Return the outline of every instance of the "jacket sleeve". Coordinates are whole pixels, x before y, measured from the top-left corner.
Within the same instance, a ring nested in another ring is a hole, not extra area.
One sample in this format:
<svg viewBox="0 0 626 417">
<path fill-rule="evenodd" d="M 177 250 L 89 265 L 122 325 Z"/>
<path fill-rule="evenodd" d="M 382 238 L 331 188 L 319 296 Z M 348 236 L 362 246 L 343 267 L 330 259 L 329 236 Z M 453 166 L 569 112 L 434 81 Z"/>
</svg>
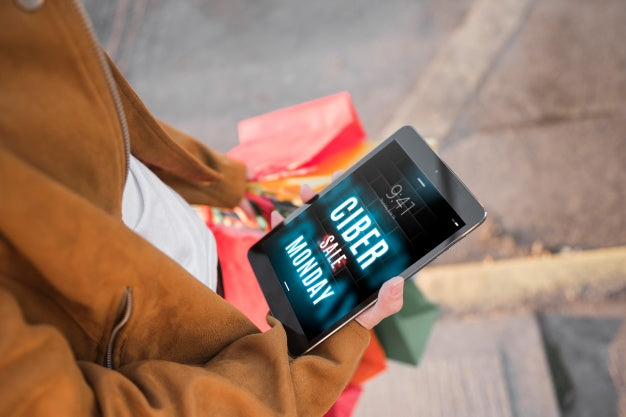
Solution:
<svg viewBox="0 0 626 417">
<path fill-rule="evenodd" d="M 285 347 L 284 332 L 277 322 L 267 333 L 257 333 L 238 339 L 203 366 L 195 366 L 160 360 L 147 360 L 129 363 L 116 370 L 111 370 L 92 362 L 76 360 L 68 343 L 56 328 L 48 325 L 30 325 L 23 318 L 18 304 L 9 292 L 0 289 L 0 414 L 4 416 L 45 416 L 56 415 L 73 416 L 96 415 L 121 417 L 126 416 L 251 416 L 321 416 L 328 409 L 351 375 L 368 340 L 370 334 L 354 322 L 346 326 L 312 354 L 293 359 L 288 356 Z"/>
<path fill-rule="evenodd" d="M 269 331 L 262 333 L 241 313 L 190 275 L 179 265 L 125 226 L 120 220 L 13 154 L 0 149 L 0 188 L 4 199 L 0 205 L 0 259 L 11 262 L 0 262 L 0 416 L 68 416 L 101 415 L 109 417 L 138 416 L 320 416 L 329 408 L 353 373 L 367 344 L 369 333 L 355 321 L 341 329 L 310 354 L 292 358 L 288 355 L 284 328 L 274 321 Z M 112 343 L 119 303 L 115 292 L 125 287 L 133 289 L 132 301 L 126 304 L 130 318 Z M 101 365 L 106 346 L 111 346 L 112 370 Z"/>
<path fill-rule="evenodd" d="M 191 204 L 202 204 L 232 207 L 239 203 L 245 192 L 247 171 L 246 166 L 242 163 L 207 147 L 192 137 L 164 122 L 159 120 L 160 125 L 169 137 L 203 164 L 218 173 L 215 179 L 209 182 L 191 181 L 183 177 L 153 166 L 153 171 L 166 183 L 173 188 Z"/>
</svg>

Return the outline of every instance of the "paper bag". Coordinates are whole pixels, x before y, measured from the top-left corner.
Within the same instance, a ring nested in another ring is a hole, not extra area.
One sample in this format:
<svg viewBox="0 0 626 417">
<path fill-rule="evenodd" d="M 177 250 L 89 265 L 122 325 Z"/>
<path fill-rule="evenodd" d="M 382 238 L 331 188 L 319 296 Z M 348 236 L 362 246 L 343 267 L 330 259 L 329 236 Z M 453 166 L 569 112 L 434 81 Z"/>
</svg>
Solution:
<svg viewBox="0 0 626 417">
<path fill-rule="evenodd" d="M 336 153 L 354 147 L 364 140 L 365 134 L 354 108 L 350 95 L 346 91 L 244 120 L 239 122 L 238 129 L 240 145 L 228 152 L 228 156 L 245 162 L 254 180 L 269 180 L 309 174 L 315 170 L 316 166 Z"/>
</svg>

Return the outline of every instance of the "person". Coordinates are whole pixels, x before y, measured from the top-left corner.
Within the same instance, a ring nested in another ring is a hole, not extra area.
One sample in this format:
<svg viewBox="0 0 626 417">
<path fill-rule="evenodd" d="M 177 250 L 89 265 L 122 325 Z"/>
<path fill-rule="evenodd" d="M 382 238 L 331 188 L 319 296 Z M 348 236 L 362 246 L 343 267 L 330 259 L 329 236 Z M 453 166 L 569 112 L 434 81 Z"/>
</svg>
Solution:
<svg viewBox="0 0 626 417">
<path fill-rule="evenodd" d="M 216 261 L 211 236 L 198 231 L 185 211 L 190 203 L 232 207 L 239 202 L 245 189 L 246 173 L 244 165 L 211 150 L 170 125 L 154 119 L 98 44 L 79 1 L 20 0 L 0 3 L 0 323 L 0 416 L 156 415 L 319 416 L 329 408 L 349 380 L 369 340 L 368 329 L 401 307 L 402 279 L 394 278 L 382 287 L 378 303 L 306 355 L 292 359 L 287 352 L 285 333 L 280 323 L 268 316 L 271 329 L 262 334 L 249 320 L 212 290 L 216 284 Z M 191 235 L 177 234 L 180 228 Z"/>
</svg>

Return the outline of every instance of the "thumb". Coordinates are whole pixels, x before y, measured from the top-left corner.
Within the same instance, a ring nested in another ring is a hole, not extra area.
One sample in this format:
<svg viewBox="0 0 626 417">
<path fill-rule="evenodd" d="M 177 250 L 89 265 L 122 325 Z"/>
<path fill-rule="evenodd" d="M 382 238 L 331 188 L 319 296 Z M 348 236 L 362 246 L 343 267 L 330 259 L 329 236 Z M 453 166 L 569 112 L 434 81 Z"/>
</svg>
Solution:
<svg viewBox="0 0 626 417">
<path fill-rule="evenodd" d="M 284 220 L 283 216 L 278 213 L 278 212 L 274 210 L 271 212 L 270 221 L 270 225 L 271 229 L 275 228 L 277 226 Z"/>
<path fill-rule="evenodd" d="M 404 279 L 401 277 L 394 277 L 384 283 L 379 292 L 378 299 L 374 306 L 360 314 L 356 319 L 361 325 L 367 329 L 371 329 L 384 319 L 396 313 L 402 308 L 403 300 L 403 295 Z"/>
</svg>

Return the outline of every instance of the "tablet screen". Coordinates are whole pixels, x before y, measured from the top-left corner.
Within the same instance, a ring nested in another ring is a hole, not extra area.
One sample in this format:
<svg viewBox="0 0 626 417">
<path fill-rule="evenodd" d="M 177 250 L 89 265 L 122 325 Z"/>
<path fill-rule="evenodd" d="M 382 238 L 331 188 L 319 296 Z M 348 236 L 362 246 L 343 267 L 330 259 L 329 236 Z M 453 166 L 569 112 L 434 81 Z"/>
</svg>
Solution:
<svg viewBox="0 0 626 417">
<path fill-rule="evenodd" d="M 375 293 L 386 280 L 401 273 L 426 254 L 465 225 L 463 221 L 396 141 L 390 141 L 385 147 L 319 198 L 297 217 L 276 231 L 263 242 L 263 251 L 268 254 L 271 263 L 307 338 L 314 338 Z"/>
</svg>

